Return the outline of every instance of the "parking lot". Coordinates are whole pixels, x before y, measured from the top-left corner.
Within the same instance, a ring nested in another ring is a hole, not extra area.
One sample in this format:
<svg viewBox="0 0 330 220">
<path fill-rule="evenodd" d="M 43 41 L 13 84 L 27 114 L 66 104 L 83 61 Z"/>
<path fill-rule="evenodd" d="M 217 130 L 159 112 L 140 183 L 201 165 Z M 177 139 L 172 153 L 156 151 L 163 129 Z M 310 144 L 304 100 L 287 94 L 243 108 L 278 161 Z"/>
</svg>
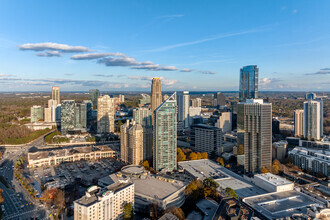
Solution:
<svg viewBox="0 0 330 220">
<path fill-rule="evenodd" d="M 113 158 L 106 158 L 98 161 L 78 161 L 70 163 L 66 163 L 55 166 L 47 167 L 41 167 L 34 169 L 30 169 L 30 174 L 40 185 L 44 184 L 46 188 L 64 188 L 69 185 L 76 181 L 82 184 L 82 185 L 89 186 L 96 182 L 98 179 L 111 174 L 123 165 L 122 163 Z M 39 191 L 37 188 L 41 188 L 38 184 L 34 184 L 35 188 Z"/>
</svg>

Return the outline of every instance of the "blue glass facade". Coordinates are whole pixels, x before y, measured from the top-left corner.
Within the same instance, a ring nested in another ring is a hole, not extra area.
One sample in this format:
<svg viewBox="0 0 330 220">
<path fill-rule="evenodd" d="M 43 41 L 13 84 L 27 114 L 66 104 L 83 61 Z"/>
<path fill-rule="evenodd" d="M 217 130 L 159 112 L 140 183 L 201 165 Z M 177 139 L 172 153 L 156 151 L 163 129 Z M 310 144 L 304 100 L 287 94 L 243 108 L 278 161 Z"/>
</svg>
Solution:
<svg viewBox="0 0 330 220">
<path fill-rule="evenodd" d="M 240 69 L 240 75 L 239 94 L 239 101 L 242 102 L 246 100 L 247 99 L 254 99 L 258 98 L 258 74 L 259 70 L 256 65 L 250 65 L 248 66 L 244 66 L 244 67 Z"/>
</svg>

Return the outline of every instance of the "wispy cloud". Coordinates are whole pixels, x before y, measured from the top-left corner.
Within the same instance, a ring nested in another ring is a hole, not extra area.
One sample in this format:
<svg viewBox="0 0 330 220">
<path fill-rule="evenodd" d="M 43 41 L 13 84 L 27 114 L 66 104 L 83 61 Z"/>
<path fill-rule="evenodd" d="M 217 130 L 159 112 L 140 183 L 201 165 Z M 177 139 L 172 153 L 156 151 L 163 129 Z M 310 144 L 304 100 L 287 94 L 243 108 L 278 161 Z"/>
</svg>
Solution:
<svg viewBox="0 0 330 220">
<path fill-rule="evenodd" d="M 47 52 L 37 53 L 36 52 L 36 56 L 45 57 L 61 57 L 61 53 L 58 51 L 45 51 Z"/>
<path fill-rule="evenodd" d="M 161 79 L 161 83 L 167 86 L 171 86 L 179 82 L 178 81 L 178 80 L 169 79 L 165 77 L 158 77 Z M 153 78 L 154 77 L 146 76 L 129 76 L 128 79 L 141 80 L 147 81 L 151 82 L 151 81 Z"/>
<path fill-rule="evenodd" d="M 24 50 L 41 51 L 51 50 L 52 51 L 71 52 L 86 52 L 91 51 L 89 48 L 81 46 L 73 46 L 65 44 L 54 43 L 50 42 L 47 42 L 43 43 L 29 43 L 21 45 L 18 46 L 20 50 Z"/>
<path fill-rule="evenodd" d="M 112 56 L 116 56 L 121 57 L 126 56 L 122 53 L 116 52 L 118 53 L 97 53 L 81 54 L 74 55 L 70 58 L 76 60 L 89 60 L 102 58 Z"/>
<path fill-rule="evenodd" d="M 208 74 L 213 75 L 217 73 L 213 71 L 212 71 L 197 71 L 203 74 Z"/>
<path fill-rule="evenodd" d="M 323 68 L 318 71 L 313 73 L 307 73 L 304 75 L 326 75 L 330 74 L 330 68 Z"/>
<path fill-rule="evenodd" d="M 297 9 L 293 9 L 292 12 L 294 14 L 298 13 L 298 10 Z"/>
<path fill-rule="evenodd" d="M 257 29 L 253 29 L 242 31 L 236 32 L 223 34 L 219 34 L 214 36 L 198 40 L 186 42 L 175 44 L 170 45 L 157 48 L 149 50 L 145 50 L 145 52 L 157 52 L 166 51 L 171 49 L 183 47 L 187 46 L 194 45 L 206 42 L 220 39 L 237 36 L 243 35 L 260 32 L 267 30 L 267 28 L 255 28 Z"/>
<path fill-rule="evenodd" d="M 195 70 L 193 69 L 184 68 L 184 69 L 179 70 L 182 72 L 191 72 Z"/>
<path fill-rule="evenodd" d="M 185 16 L 182 14 L 171 14 L 173 15 L 169 15 L 159 16 L 158 19 L 164 19 L 164 22 L 168 22 L 172 20 L 177 18 L 181 18 Z"/>
<path fill-rule="evenodd" d="M 93 74 L 93 76 L 102 77 L 112 77 L 115 75 L 110 74 L 112 75 L 102 74 Z"/>
</svg>

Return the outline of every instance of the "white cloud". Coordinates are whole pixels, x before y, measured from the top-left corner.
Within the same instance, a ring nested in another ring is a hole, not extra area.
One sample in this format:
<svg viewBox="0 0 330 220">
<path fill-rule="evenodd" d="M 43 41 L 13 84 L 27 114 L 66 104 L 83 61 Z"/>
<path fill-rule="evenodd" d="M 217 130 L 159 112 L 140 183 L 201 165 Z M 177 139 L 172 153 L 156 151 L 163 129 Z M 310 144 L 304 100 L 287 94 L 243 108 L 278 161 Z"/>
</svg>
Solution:
<svg viewBox="0 0 330 220">
<path fill-rule="evenodd" d="M 180 70 L 182 72 L 192 72 L 194 70 L 192 69 L 185 68 Z"/>
<path fill-rule="evenodd" d="M 28 50 L 39 51 L 52 50 L 64 52 L 86 52 L 91 51 L 89 48 L 81 46 L 72 46 L 64 44 L 61 44 L 49 42 L 44 42 L 46 43 L 29 43 L 21 45 L 18 46 L 20 50 Z"/>
<path fill-rule="evenodd" d="M 45 51 L 47 52 L 37 53 L 36 52 L 36 56 L 45 57 L 60 57 L 61 55 L 62 54 L 58 51 Z"/>
</svg>

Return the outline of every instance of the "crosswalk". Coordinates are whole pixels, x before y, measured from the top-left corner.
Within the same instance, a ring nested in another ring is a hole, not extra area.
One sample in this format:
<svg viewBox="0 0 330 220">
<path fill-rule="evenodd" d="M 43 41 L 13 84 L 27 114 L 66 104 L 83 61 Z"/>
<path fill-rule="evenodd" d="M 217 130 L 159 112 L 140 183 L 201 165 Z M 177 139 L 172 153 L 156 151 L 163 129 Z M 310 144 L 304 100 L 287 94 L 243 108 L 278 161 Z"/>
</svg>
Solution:
<svg viewBox="0 0 330 220">
<path fill-rule="evenodd" d="M 40 212 L 40 209 L 38 208 L 37 208 L 27 211 L 19 213 L 15 213 L 4 217 L 4 220 L 18 219 L 21 216 L 22 217 L 27 215 L 27 214 L 31 214 L 35 212 Z M 50 218 L 47 217 L 43 218 L 41 218 L 45 220 Z M 22 219 L 24 219 L 23 217 Z M 29 215 L 30 216 L 32 215 Z"/>
</svg>

